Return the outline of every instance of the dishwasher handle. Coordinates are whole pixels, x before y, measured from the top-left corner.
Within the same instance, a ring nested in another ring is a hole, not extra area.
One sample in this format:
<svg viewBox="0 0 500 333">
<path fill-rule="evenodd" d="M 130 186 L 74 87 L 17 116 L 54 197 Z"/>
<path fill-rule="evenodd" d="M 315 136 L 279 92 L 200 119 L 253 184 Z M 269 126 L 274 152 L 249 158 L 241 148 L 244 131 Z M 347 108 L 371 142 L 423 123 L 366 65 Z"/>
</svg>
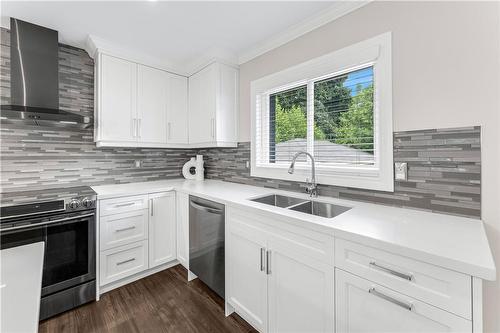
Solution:
<svg viewBox="0 0 500 333">
<path fill-rule="evenodd" d="M 202 205 L 194 202 L 195 201 L 190 201 L 190 204 L 193 208 L 207 212 L 215 214 L 221 214 L 224 212 L 222 211 L 224 210 L 215 208 Z"/>
</svg>

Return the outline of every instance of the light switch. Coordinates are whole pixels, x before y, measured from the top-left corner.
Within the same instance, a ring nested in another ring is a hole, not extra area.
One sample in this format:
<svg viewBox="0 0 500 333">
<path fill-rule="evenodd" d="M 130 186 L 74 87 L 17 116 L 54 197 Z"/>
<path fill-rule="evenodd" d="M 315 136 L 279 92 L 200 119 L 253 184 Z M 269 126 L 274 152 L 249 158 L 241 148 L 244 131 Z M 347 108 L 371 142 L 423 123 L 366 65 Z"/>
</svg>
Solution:
<svg viewBox="0 0 500 333">
<path fill-rule="evenodd" d="M 406 181 L 407 179 L 407 163 L 405 162 L 396 162 L 395 165 L 395 180 L 401 180 Z"/>
</svg>

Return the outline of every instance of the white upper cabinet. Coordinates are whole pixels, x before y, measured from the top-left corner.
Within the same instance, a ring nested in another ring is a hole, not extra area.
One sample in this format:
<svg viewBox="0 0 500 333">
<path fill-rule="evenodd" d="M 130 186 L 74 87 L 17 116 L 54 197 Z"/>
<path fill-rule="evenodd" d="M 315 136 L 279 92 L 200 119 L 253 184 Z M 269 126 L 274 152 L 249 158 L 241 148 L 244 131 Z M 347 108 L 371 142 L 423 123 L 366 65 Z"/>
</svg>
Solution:
<svg viewBox="0 0 500 333">
<path fill-rule="evenodd" d="M 187 147 L 188 141 L 188 88 L 187 77 L 181 76 L 102 53 L 99 53 L 96 62 L 96 124 L 95 139 L 97 146 L 146 147 Z"/>
<path fill-rule="evenodd" d="M 239 78 L 237 69 L 220 63 L 212 63 L 198 72 L 189 77 L 189 144 L 193 147 L 236 147 L 238 138 L 238 96 L 239 92 L 238 87 Z"/>
<path fill-rule="evenodd" d="M 188 78 L 183 76 L 169 73 L 166 73 L 168 85 L 167 96 L 167 143 L 172 145 L 179 144 L 188 144 Z"/>
<path fill-rule="evenodd" d="M 96 116 L 95 137 L 97 142 L 104 141 L 111 143 L 118 142 L 128 145 L 134 144 L 137 140 L 136 135 L 136 116 L 137 112 L 136 108 L 137 88 L 137 64 L 128 61 L 103 54 L 100 54 L 96 64 L 96 73 L 98 79 L 96 81 Z"/>
<path fill-rule="evenodd" d="M 138 142 L 149 144 L 167 144 L 167 95 L 168 85 L 167 76 L 165 72 L 157 69 L 141 65 L 138 65 L 137 104 L 137 136 Z"/>
<path fill-rule="evenodd" d="M 97 146 L 178 148 L 201 147 L 237 147 L 238 131 L 238 69 L 219 63 L 213 63 L 188 78 L 97 51 L 96 62 L 96 104 L 95 139 Z"/>
</svg>

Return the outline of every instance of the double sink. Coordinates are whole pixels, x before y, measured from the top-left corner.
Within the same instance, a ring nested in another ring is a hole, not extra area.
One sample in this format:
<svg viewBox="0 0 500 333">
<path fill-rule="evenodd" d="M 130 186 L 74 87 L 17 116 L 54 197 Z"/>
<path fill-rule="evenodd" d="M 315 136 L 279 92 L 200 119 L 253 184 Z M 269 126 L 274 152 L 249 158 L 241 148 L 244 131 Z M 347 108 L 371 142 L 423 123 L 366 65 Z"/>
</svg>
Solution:
<svg viewBox="0 0 500 333">
<path fill-rule="evenodd" d="M 265 196 L 249 200 L 270 205 L 304 213 L 327 218 L 332 218 L 345 212 L 351 208 L 312 200 L 309 200 L 275 194 Z"/>
</svg>

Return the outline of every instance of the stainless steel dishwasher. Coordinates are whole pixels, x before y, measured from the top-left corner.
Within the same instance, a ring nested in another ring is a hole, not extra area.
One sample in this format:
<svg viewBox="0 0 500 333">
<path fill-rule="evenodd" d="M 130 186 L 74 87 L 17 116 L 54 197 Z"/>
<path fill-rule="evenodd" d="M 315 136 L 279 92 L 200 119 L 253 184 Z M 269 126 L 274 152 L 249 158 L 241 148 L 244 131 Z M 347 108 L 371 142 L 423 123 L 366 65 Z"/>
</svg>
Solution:
<svg viewBox="0 0 500 333">
<path fill-rule="evenodd" d="M 189 270 L 220 296 L 224 299 L 225 283 L 225 246 L 224 242 L 225 236 L 224 228 L 225 214 L 225 208 L 222 204 L 190 195 L 189 220 Z"/>
</svg>

